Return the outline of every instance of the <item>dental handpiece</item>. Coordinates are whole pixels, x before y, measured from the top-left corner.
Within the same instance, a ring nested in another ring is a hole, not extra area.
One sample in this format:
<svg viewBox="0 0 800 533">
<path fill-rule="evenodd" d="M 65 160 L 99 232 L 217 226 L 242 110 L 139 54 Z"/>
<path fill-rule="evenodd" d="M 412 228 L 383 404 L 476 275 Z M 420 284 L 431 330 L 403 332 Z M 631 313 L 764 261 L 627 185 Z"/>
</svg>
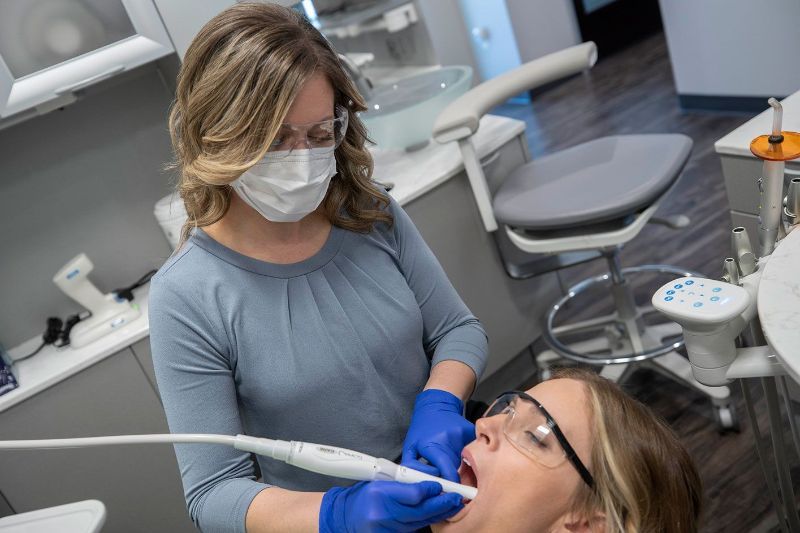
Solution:
<svg viewBox="0 0 800 533">
<path fill-rule="evenodd" d="M 404 483 L 415 483 L 423 481 L 434 481 L 441 485 L 444 492 L 458 494 L 467 499 L 474 499 L 477 494 L 477 488 L 456 483 L 402 466 L 382 458 L 378 458 L 348 449 L 305 442 L 277 440 L 240 435 L 233 436 L 206 434 L 155 434 L 151 435 L 131 435 L 79 438 L 32 440 L 0 441 L 0 450 L 21 449 L 42 449 L 88 447 L 108 445 L 158 443 L 193 443 L 230 445 L 237 449 L 276 459 L 306 470 L 326 475 L 361 481 L 382 480 L 392 480 Z"/>
<path fill-rule="evenodd" d="M 440 483 L 444 492 L 456 493 L 467 499 L 474 499 L 477 494 L 477 488 L 456 483 L 411 469 L 393 462 L 351 450 L 337 447 L 304 442 L 274 440 L 238 435 L 234 446 L 239 449 L 274 458 L 300 468 L 322 474 L 356 480 L 392 480 L 405 483 L 414 483 L 424 481 L 432 481 Z"/>
<path fill-rule="evenodd" d="M 763 165 L 760 202 L 759 207 L 759 256 L 764 257 L 770 255 L 774 249 L 779 235 L 783 204 L 783 184 L 785 165 L 783 161 L 765 161 Z"/>
</svg>

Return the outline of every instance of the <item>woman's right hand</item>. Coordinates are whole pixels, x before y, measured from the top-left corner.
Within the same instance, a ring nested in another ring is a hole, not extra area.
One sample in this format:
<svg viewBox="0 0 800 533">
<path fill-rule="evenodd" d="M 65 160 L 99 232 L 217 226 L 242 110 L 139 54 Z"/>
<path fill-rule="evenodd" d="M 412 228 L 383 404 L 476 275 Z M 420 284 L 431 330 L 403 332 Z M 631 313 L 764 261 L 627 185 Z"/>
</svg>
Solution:
<svg viewBox="0 0 800 533">
<path fill-rule="evenodd" d="M 351 487 L 334 487 L 324 494 L 320 508 L 319 529 L 320 533 L 352 533 L 384 531 L 389 532 L 415 531 L 428 525 L 442 521 L 456 514 L 463 507 L 462 498 L 459 494 L 442 492 L 441 484 L 430 481 L 408 484 L 391 481 L 359 482 Z"/>
</svg>

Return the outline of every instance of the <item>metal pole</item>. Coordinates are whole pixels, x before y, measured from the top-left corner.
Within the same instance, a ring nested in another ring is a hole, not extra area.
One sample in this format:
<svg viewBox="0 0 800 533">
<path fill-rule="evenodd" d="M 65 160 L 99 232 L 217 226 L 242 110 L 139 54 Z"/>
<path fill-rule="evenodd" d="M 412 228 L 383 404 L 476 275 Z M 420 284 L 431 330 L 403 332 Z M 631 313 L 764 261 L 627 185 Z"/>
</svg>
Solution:
<svg viewBox="0 0 800 533">
<path fill-rule="evenodd" d="M 753 430 L 754 438 L 755 450 L 763 472 L 772 504 L 775 510 L 777 520 L 781 528 L 782 533 L 789 533 L 785 515 L 779 492 L 774 480 L 767 461 L 768 450 L 765 447 L 764 438 L 761 434 L 754 408 L 755 404 L 751 396 L 747 380 L 741 378 L 740 383 L 742 390 L 749 419 Z"/>
</svg>

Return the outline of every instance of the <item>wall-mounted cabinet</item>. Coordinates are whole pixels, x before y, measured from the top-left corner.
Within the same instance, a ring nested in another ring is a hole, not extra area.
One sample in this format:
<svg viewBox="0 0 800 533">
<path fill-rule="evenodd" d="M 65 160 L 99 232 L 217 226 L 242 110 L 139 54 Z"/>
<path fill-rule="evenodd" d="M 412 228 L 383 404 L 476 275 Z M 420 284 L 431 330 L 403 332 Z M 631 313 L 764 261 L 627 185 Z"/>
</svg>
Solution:
<svg viewBox="0 0 800 533">
<path fill-rule="evenodd" d="M 31 110 L 43 112 L 74 100 L 74 92 L 130 69 L 172 53 L 173 46 L 152 0 L 3 0 L 0 4 L 0 119 Z"/>
</svg>

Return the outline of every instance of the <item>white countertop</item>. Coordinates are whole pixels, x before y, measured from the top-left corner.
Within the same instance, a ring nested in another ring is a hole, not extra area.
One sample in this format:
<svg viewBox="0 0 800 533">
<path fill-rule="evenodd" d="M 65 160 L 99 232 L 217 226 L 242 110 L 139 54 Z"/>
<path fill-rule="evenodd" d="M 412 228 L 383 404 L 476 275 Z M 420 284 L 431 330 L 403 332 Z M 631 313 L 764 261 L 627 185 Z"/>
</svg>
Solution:
<svg viewBox="0 0 800 533">
<path fill-rule="evenodd" d="M 758 312 L 762 328 L 769 344 L 775 351 L 778 358 L 795 381 L 800 382 L 800 230 L 796 229 L 781 241 L 766 263 L 759 285 L 757 300 Z"/>
<path fill-rule="evenodd" d="M 772 130 L 773 111 L 764 100 L 765 111 L 754 117 L 716 142 L 714 146 L 717 153 L 721 154 L 751 157 L 755 157 L 750 151 L 750 142 L 759 135 L 770 134 Z M 781 101 L 783 107 L 782 130 L 800 132 L 800 90 Z"/>
<path fill-rule="evenodd" d="M 147 286 L 134 290 L 134 303 L 140 307 L 141 314 L 138 318 L 108 335 L 78 349 L 70 347 L 55 348 L 51 345 L 46 346 L 36 355 L 13 365 L 13 371 L 19 382 L 19 388 L 0 396 L 0 412 L 9 408 L 90 366 L 149 335 Z M 41 337 L 38 336 L 8 351 L 12 358 L 21 357 L 34 351 L 41 344 Z"/>
<path fill-rule="evenodd" d="M 71 347 L 57 348 L 46 346 L 35 356 L 15 364 L 13 370 L 19 381 L 19 388 L 0 396 L 0 412 L 9 408 L 90 366 L 149 335 L 148 307 L 147 292 L 149 285 L 134 291 L 134 303 L 140 306 L 141 316 L 122 328 L 86 346 L 76 349 Z M 371 150 L 375 161 L 375 179 L 385 183 L 391 182 L 395 186 L 389 193 L 402 205 L 419 197 L 460 172 L 463 168 L 460 152 L 455 142 L 441 145 L 433 141 L 423 149 L 411 153 L 400 150 Z M 507 118 L 488 115 L 481 120 L 480 127 L 474 139 L 479 157 L 484 157 L 524 131 L 524 122 Z M 34 351 L 42 341 L 38 336 L 10 350 L 11 357 L 21 357 Z"/>
</svg>

